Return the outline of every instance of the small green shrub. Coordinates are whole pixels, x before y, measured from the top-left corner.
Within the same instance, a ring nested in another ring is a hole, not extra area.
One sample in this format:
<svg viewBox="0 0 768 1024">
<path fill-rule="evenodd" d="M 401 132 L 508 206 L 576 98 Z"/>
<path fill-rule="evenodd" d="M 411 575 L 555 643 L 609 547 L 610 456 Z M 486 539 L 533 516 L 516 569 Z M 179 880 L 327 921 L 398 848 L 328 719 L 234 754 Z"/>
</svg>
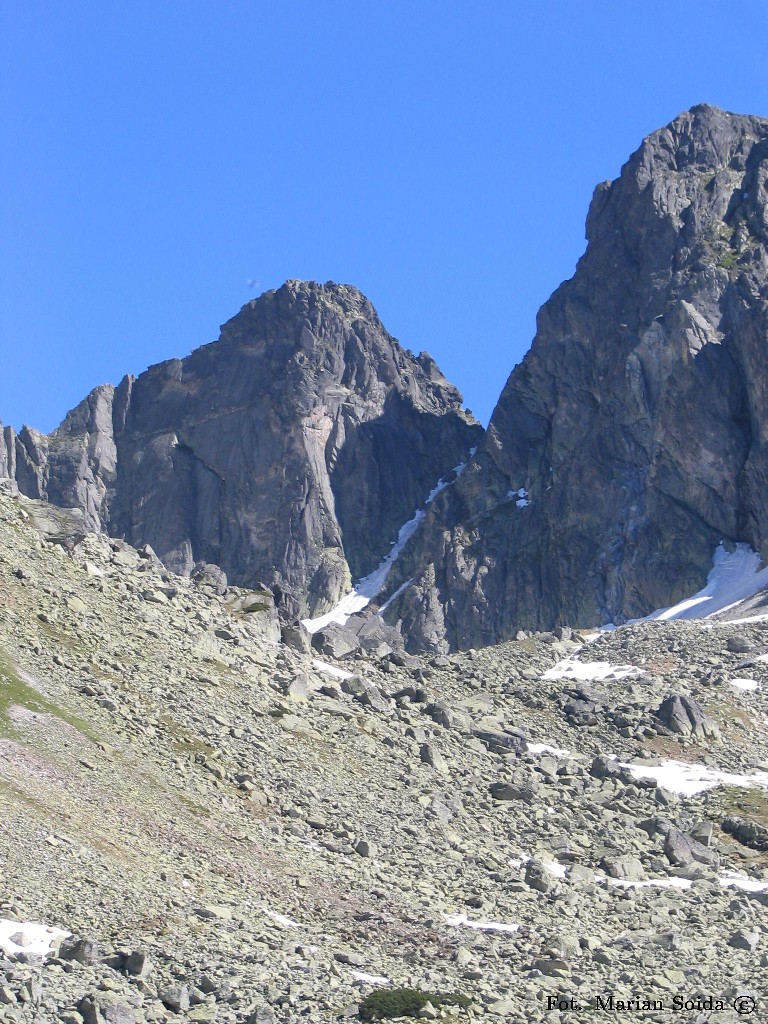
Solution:
<svg viewBox="0 0 768 1024">
<path fill-rule="evenodd" d="M 733 268 L 740 258 L 740 252 L 731 250 L 725 253 L 718 261 L 718 267 L 725 269 L 729 269 Z"/>
<path fill-rule="evenodd" d="M 469 997 L 458 993 L 439 994 L 404 988 L 378 989 L 368 995 L 360 1005 L 359 1017 L 364 1021 L 374 1021 L 409 1016 L 416 1017 L 421 1009 L 429 1002 L 435 1007 L 450 1006 L 468 1007 L 472 1002 Z"/>
</svg>

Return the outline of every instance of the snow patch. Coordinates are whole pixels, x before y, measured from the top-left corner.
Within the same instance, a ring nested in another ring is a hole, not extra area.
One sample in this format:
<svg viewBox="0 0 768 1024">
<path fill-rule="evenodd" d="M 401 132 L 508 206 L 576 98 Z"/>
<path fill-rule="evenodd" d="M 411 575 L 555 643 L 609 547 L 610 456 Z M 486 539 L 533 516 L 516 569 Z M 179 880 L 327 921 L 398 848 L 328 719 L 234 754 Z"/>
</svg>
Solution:
<svg viewBox="0 0 768 1024">
<path fill-rule="evenodd" d="M 632 888 L 665 888 L 688 889 L 692 886 L 692 880 L 679 877 L 665 877 L 641 880 L 630 880 L 596 875 L 596 882 L 602 883 L 627 889 Z M 768 890 L 768 882 L 760 881 L 734 871 L 726 870 L 718 876 L 718 882 L 723 887 L 733 887 L 752 892 L 762 892 Z"/>
<path fill-rule="evenodd" d="M 426 516 L 424 509 L 417 509 L 413 517 L 400 528 L 397 539 L 388 553 L 373 572 L 358 581 L 351 592 L 344 596 L 338 604 L 330 611 L 313 619 L 305 619 L 301 622 L 312 635 L 316 632 L 334 622 L 343 625 L 353 615 L 364 609 L 382 590 L 393 565 Z M 450 481 L 440 478 L 425 500 L 425 507 L 433 502 L 436 496 L 459 477 L 466 467 L 466 463 L 461 463 L 453 468 L 454 479 Z"/>
<path fill-rule="evenodd" d="M 669 792 L 684 796 L 693 796 L 721 785 L 749 788 L 756 786 L 768 788 L 768 772 L 761 771 L 748 775 L 740 775 L 714 770 L 704 765 L 670 760 L 657 765 L 642 765 L 620 762 L 621 767 L 628 769 L 635 778 L 655 778 L 659 786 Z"/>
<path fill-rule="evenodd" d="M 708 617 L 735 605 L 768 587 L 768 567 L 761 569 L 761 557 L 746 543 L 737 543 L 733 551 L 727 551 L 721 543 L 713 554 L 713 567 L 708 576 L 706 585 L 699 592 L 671 607 L 658 610 L 647 616 L 647 620 L 690 619 Z"/>
<path fill-rule="evenodd" d="M 496 922 L 480 921 L 473 921 L 463 914 L 443 914 L 447 925 L 455 927 L 466 927 L 471 929 L 487 931 L 515 932 L 519 930 L 520 924 L 509 924 Z"/>
<path fill-rule="evenodd" d="M 609 885 L 625 888 L 670 888 L 687 889 L 691 887 L 692 881 L 688 879 L 673 877 L 639 880 L 631 880 L 602 876 L 596 876 L 597 882 L 605 882 Z"/>
<path fill-rule="evenodd" d="M 745 678 L 734 678 L 729 680 L 730 685 L 745 691 L 755 691 L 759 689 L 759 686 L 756 680 Z"/>
<path fill-rule="evenodd" d="M 319 659 L 313 659 L 312 664 L 316 669 L 322 673 L 327 674 L 339 679 L 346 679 L 351 677 L 353 673 L 329 664 Z"/>
<path fill-rule="evenodd" d="M 452 483 L 462 474 L 466 467 L 466 463 L 460 463 L 450 471 L 454 476 L 453 480 L 447 480 L 444 478 L 440 478 L 437 484 L 430 492 L 426 499 L 425 504 L 430 505 L 438 494 Z M 473 453 L 470 450 L 470 455 Z"/>
<path fill-rule="evenodd" d="M 760 881 L 734 871 L 728 870 L 722 873 L 718 879 L 723 888 L 731 886 L 750 892 L 762 892 L 768 890 L 768 882 Z"/>
<path fill-rule="evenodd" d="M 426 499 L 425 504 L 430 504 L 438 494 L 448 486 L 448 484 L 442 477 L 430 492 Z"/>
<path fill-rule="evenodd" d="M 561 879 L 565 878 L 567 867 L 556 860 L 546 860 L 539 856 L 539 859 L 546 870 L 557 877 Z M 518 868 L 522 867 L 532 859 L 530 855 L 524 854 L 517 858 L 509 858 L 508 863 L 511 867 Z"/>
<path fill-rule="evenodd" d="M 754 623 L 768 621 L 768 614 L 758 614 L 760 615 L 748 616 L 742 618 L 728 619 L 722 624 L 729 626 L 733 626 L 743 624 Z"/>
<path fill-rule="evenodd" d="M 545 868 L 547 870 L 552 874 L 561 879 L 565 878 L 567 869 L 566 866 L 555 860 L 550 861 L 542 861 Z"/>
<path fill-rule="evenodd" d="M 389 553 L 372 573 L 358 581 L 354 590 L 345 596 L 331 611 L 317 618 L 301 620 L 309 632 L 313 634 L 333 622 L 344 625 L 349 617 L 364 609 L 383 587 L 394 563 L 427 514 L 422 510 L 417 510 L 415 516 L 400 528 L 397 540 Z"/>
<path fill-rule="evenodd" d="M 576 756 L 569 750 L 558 748 L 542 743 L 527 743 L 527 750 L 532 754 L 543 753 L 549 753 L 556 757 L 563 757 L 563 758 Z"/>
<path fill-rule="evenodd" d="M 70 935 L 70 932 L 36 922 L 23 922 L 5 919 L 0 919 L 0 949 L 6 956 L 15 957 L 20 954 L 45 958 L 51 954 L 53 946 L 57 939 L 62 939 Z"/>
<path fill-rule="evenodd" d="M 388 977 L 371 975 L 365 972 L 353 970 L 351 972 L 352 977 L 361 982 L 373 985 L 384 985 L 391 984 L 391 980 Z"/>
<path fill-rule="evenodd" d="M 380 608 L 376 614 L 381 617 L 395 599 L 398 597 L 410 586 L 414 579 L 412 578 L 406 581 L 398 587 Z"/>
<path fill-rule="evenodd" d="M 262 906 L 262 912 L 271 919 L 286 927 L 293 928 L 298 928 L 300 927 L 299 923 L 283 915 Z"/>
<path fill-rule="evenodd" d="M 530 504 L 528 492 L 522 487 L 517 490 L 509 490 L 507 493 L 507 499 L 518 499 L 514 502 L 518 508 L 522 508 L 526 507 Z"/>
<path fill-rule="evenodd" d="M 641 670 L 635 666 L 627 665 L 612 665 L 607 662 L 582 663 L 575 658 L 569 658 L 559 662 L 543 674 L 542 679 L 552 680 L 561 679 L 585 680 L 589 681 L 602 680 L 609 678 L 618 679 L 628 676 L 641 674 Z"/>
</svg>

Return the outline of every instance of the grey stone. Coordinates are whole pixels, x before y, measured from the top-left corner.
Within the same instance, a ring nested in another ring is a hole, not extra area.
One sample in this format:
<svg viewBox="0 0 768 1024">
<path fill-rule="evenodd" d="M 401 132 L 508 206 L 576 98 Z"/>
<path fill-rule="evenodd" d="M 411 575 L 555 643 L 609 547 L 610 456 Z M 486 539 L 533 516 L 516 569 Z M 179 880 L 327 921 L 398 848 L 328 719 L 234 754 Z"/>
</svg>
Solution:
<svg viewBox="0 0 768 1024">
<path fill-rule="evenodd" d="M 590 774 L 594 777 L 600 779 L 621 779 L 624 775 L 624 771 L 621 767 L 617 759 L 602 755 L 597 755 L 593 760 L 590 769 Z"/>
<path fill-rule="evenodd" d="M 731 835 L 740 843 L 749 848 L 763 852 L 768 850 L 768 828 L 756 822 L 729 815 L 721 823 L 721 827 L 724 832 Z"/>
<path fill-rule="evenodd" d="M 630 856 L 622 856 L 620 857 L 609 857 L 603 858 L 602 866 L 606 872 L 610 877 L 632 881 L 637 881 L 646 879 L 647 875 L 643 866 L 638 858 Z"/>
<path fill-rule="evenodd" d="M 93 938 L 78 938 L 74 935 L 63 939 L 60 945 L 58 954 L 61 959 L 76 961 L 85 965 L 92 965 L 98 962 L 101 956 L 98 941 Z"/>
<path fill-rule="evenodd" d="M 728 939 L 728 945 L 734 948 L 753 952 L 757 947 L 760 941 L 760 933 L 757 931 L 748 931 L 738 930 L 732 933 Z"/>
<path fill-rule="evenodd" d="M 136 1024 L 137 1017 L 135 1009 L 124 999 L 112 992 L 97 992 L 83 999 L 78 1005 L 78 1009 L 82 1016 L 85 1024 Z"/>
<path fill-rule="evenodd" d="M 123 969 L 132 976 L 142 979 L 148 977 L 152 970 L 152 963 L 148 956 L 143 952 L 139 951 L 131 951 L 125 959 L 123 965 Z"/>
<path fill-rule="evenodd" d="M 566 961 L 556 958 L 538 958 L 533 961 L 532 969 L 539 971 L 545 976 L 563 978 L 567 977 L 570 973 L 570 969 Z"/>
<path fill-rule="evenodd" d="M 556 877 L 546 868 L 542 862 L 535 858 L 528 861 L 525 868 L 525 882 L 531 888 L 537 891 L 544 893 L 550 892 L 556 885 Z"/>
<path fill-rule="evenodd" d="M 664 851 L 671 864 L 684 867 L 696 862 L 715 865 L 720 861 L 718 855 L 691 837 L 684 834 L 679 828 L 673 827 L 666 832 L 664 840 Z"/>
<path fill-rule="evenodd" d="M 186 1012 L 190 1006 L 189 988 L 185 985 L 170 985 L 158 987 L 158 997 L 165 1006 L 176 1012 Z"/>
<path fill-rule="evenodd" d="M 266 1006 L 254 1008 L 247 1019 L 247 1024 L 275 1024 L 276 1019 L 274 1010 Z"/>
<path fill-rule="evenodd" d="M 735 653 L 747 653 L 753 650 L 755 645 L 747 636 L 735 635 L 728 638 L 726 645 L 728 651 Z"/>
<path fill-rule="evenodd" d="M 210 588 L 217 594 L 222 595 L 226 593 L 228 585 L 228 581 L 226 573 L 217 565 L 203 561 L 195 563 L 190 574 L 194 582 L 201 586 L 205 586 Z"/>
<path fill-rule="evenodd" d="M 423 743 L 420 748 L 419 754 L 421 762 L 428 765 L 436 771 L 442 774 L 447 774 L 449 770 L 446 760 L 433 744 L 429 743 Z"/>
<path fill-rule="evenodd" d="M 281 642 L 293 650 L 299 653 L 308 654 L 311 650 L 311 636 L 302 624 L 298 623 L 294 624 L 286 624 L 281 627 Z"/>
<path fill-rule="evenodd" d="M 357 636 L 354 632 L 336 623 L 332 623 L 313 634 L 311 642 L 313 648 L 323 656 L 338 660 L 344 659 L 357 651 L 360 646 Z"/>
<path fill-rule="evenodd" d="M 501 802 L 512 801 L 519 801 L 527 803 L 531 803 L 535 798 L 538 788 L 532 779 L 527 777 L 522 777 L 513 781 L 500 781 L 492 783 L 489 787 L 489 792 L 493 799 Z"/>
<path fill-rule="evenodd" d="M 473 729 L 473 735 L 487 745 L 490 750 L 496 753 L 521 753 L 527 750 L 526 739 L 522 736 L 500 731 L 484 729 Z"/>
<path fill-rule="evenodd" d="M 360 856 L 366 858 L 375 858 L 377 855 L 377 849 L 376 845 L 372 840 L 366 839 L 361 839 L 354 845 L 355 852 Z"/>
<path fill-rule="evenodd" d="M 711 718 L 705 714 L 700 704 L 695 698 L 684 695 L 672 695 L 663 701 L 656 713 L 661 723 L 673 732 L 686 736 L 719 737 L 719 729 Z"/>
<path fill-rule="evenodd" d="M 307 699 L 310 689 L 310 680 L 307 673 L 302 672 L 298 674 L 286 685 L 285 694 L 290 698 L 297 700 L 303 700 Z"/>
</svg>

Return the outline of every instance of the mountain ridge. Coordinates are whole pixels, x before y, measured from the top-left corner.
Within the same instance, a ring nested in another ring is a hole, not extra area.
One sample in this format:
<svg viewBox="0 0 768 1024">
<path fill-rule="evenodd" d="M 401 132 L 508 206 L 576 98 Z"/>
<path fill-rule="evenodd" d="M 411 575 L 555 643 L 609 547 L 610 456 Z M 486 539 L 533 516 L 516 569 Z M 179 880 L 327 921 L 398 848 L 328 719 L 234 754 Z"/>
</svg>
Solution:
<svg viewBox="0 0 768 1024">
<path fill-rule="evenodd" d="M 236 583 L 272 586 L 288 618 L 323 616 L 376 568 L 417 509 L 426 512 L 377 597 L 414 650 L 466 648 L 510 639 L 519 628 L 548 629 L 558 625 L 591 626 L 640 617 L 702 587 L 717 545 L 744 543 L 768 558 L 768 401 L 765 339 L 768 329 L 768 121 L 699 104 L 646 138 L 613 181 L 597 185 L 586 219 L 587 247 L 572 277 L 559 286 L 539 312 L 533 344 L 502 390 L 486 433 L 462 410 L 460 395 L 424 352 L 415 358 L 388 335 L 369 300 L 352 286 L 293 281 L 252 301 L 222 327 L 219 341 L 151 367 L 137 378 L 95 389 L 48 438 L 28 428 L 0 442 L 0 471 L 14 477 L 25 494 L 83 509 L 86 525 L 155 549 L 171 569 L 188 573 L 199 561 L 219 564 Z M 430 499 L 438 480 L 450 485 Z"/>
<path fill-rule="evenodd" d="M 768 416 L 765 400 L 768 258 L 768 121 L 699 106 L 648 137 L 611 184 L 597 186 L 587 220 L 588 247 L 573 277 L 561 285 L 540 311 L 533 346 L 506 383 L 477 454 L 458 483 L 438 499 L 392 583 L 416 579 L 391 608 L 415 647 L 474 646 L 510 638 L 518 628 L 548 628 L 560 624 L 587 626 L 641 616 L 701 587 L 719 541 L 746 542 L 766 558 L 768 475 L 764 437 Z M 524 487 L 528 504 L 520 509 L 514 499 Z"/>
<path fill-rule="evenodd" d="M 0 453 L 0 469 L 16 479 L 25 495 L 84 510 L 86 526 L 153 548 L 170 569 L 188 574 L 198 561 L 219 564 L 235 583 L 273 585 L 293 616 L 324 610 L 386 554 L 388 539 L 416 509 L 437 480 L 461 460 L 483 431 L 463 409 L 461 397 L 426 353 L 414 357 L 386 332 L 371 303 L 352 286 L 293 281 L 250 302 L 222 327 L 220 340 L 195 350 L 192 355 L 155 364 L 138 377 L 95 388 L 49 437 L 25 427 L 17 436 L 6 427 Z"/>
</svg>

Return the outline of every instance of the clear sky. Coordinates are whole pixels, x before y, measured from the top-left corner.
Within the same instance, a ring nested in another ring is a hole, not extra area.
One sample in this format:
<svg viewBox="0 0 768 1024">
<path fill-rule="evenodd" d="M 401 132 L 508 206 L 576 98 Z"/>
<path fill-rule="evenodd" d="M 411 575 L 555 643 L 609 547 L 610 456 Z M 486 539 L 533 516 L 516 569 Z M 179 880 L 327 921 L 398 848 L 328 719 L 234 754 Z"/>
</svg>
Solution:
<svg viewBox="0 0 768 1024">
<path fill-rule="evenodd" d="M 585 214 L 595 183 L 614 176 L 644 136 L 698 102 L 768 117 L 768 5 L 762 0 L 642 0 L 472 0 L 65 0 L 0 0 L 0 420 L 51 430 L 91 388 L 216 339 L 219 326 L 253 296 L 292 277 L 355 283 L 374 302 L 387 328 L 413 351 L 429 350 L 484 423 L 512 367 L 531 344 L 537 308 L 573 269 L 583 250 Z"/>
</svg>

